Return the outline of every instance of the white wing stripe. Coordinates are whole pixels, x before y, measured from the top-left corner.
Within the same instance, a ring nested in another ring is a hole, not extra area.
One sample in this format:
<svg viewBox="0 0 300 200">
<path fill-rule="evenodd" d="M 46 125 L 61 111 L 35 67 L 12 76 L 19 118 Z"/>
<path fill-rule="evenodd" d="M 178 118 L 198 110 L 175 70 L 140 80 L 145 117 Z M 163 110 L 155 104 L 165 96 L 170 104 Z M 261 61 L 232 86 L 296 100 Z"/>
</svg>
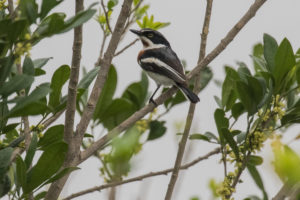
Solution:
<svg viewBox="0 0 300 200">
<path fill-rule="evenodd" d="M 185 81 L 185 80 L 180 73 L 175 70 L 171 67 L 165 63 L 158 59 L 153 57 L 148 57 L 150 58 L 145 58 L 141 59 L 141 62 L 148 63 L 155 63 L 157 66 L 162 67 L 163 67 L 172 73 L 176 76 L 183 81 Z"/>
</svg>

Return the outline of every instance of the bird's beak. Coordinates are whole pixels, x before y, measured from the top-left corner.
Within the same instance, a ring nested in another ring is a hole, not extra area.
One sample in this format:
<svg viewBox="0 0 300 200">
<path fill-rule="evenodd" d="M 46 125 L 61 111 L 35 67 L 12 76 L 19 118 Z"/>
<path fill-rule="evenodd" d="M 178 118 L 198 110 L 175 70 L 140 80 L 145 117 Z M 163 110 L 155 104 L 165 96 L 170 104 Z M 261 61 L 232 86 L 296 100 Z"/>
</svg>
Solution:
<svg viewBox="0 0 300 200">
<path fill-rule="evenodd" d="M 141 32 L 137 30 L 131 29 L 130 30 L 131 32 L 139 36 L 141 35 Z"/>
</svg>

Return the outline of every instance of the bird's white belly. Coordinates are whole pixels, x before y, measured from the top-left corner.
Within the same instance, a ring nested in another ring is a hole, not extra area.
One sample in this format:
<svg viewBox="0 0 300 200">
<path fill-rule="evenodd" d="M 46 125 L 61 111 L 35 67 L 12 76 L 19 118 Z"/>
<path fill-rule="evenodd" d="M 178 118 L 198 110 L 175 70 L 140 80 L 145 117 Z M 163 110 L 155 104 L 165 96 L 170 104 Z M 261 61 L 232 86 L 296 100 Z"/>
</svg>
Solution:
<svg viewBox="0 0 300 200">
<path fill-rule="evenodd" d="M 151 78 L 159 85 L 163 85 L 168 86 L 176 84 L 174 82 L 174 81 L 166 77 L 152 72 L 146 71 L 146 72 L 150 78 Z"/>
</svg>

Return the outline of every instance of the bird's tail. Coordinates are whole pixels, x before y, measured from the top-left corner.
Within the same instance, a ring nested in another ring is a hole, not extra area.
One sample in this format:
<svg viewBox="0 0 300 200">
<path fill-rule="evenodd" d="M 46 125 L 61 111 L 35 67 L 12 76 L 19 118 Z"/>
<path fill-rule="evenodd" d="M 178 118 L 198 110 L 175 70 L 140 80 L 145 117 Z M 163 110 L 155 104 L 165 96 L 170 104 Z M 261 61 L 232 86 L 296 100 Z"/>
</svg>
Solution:
<svg viewBox="0 0 300 200">
<path fill-rule="evenodd" d="M 186 98 L 190 100 L 192 103 L 196 103 L 200 101 L 199 97 L 193 92 L 185 85 L 180 83 L 176 83 L 177 87 L 179 88 Z"/>
</svg>

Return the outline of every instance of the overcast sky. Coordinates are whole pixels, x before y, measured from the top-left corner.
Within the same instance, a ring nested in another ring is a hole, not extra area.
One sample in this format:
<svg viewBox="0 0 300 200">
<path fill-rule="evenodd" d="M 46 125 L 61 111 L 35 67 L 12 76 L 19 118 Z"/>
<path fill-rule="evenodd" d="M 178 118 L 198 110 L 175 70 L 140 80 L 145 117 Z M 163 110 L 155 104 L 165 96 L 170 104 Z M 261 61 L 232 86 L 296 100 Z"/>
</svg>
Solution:
<svg viewBox="0 0 300 200">
<path fill-rule="evenodd" d="M 300 46 L 300 11 L 300 0 L 269 0 L 258 12 L 256 16 L 252 19 L 227 48 L 210 65 L 214 73 L 214 79 L 224 80 L 224 65 L 235 65 L 236 61 L 243 61 L 251 65 L 250 56 L 253 44 L 262 41 L 263 33 L 269 33 L 280 42 L 284 37 L 288 38 L 295 50 Z M 195 65 L 198 58 L 201 31 L 206 4 L 205 0 L 154 0 L 145 2 L 150 4 L 149 15 L 154 14 L 155 20 L 172 23 L 161 31 L 171 43 L 173 49 L 181 59 L 185 59 L 188 65 L 188 69 L 192 69 Z M 188 108 L 188 103 L 176 107 L 164 118 L 167 122 L 168 132 L 162 139 L 147 143 L 140 154 L 133 159 L 133 170 L 128 177 L 132 177 L 153 171 L 172 167 L 176 156 L 177 142 L 176 133 L 179 131 L 174 128 L 174 123 L 184 121 Z M 185 173 L 179 175 L 184 177 L 173 195 L 173 200 L 187 200 L 193 196 L 199 196 L 203 200 L 210 200 L 210 192 L 207 187 L 209 179 L 214 178 L 218 181 L 223 180 L 223 169 L 219 161 L 221 156 L 216 156 L 191 168 Z M 207 53 L 213 49 L 248 9 L 254 0 L 215 0 L 213 6 L 210 30 L 208 38 Z M 37 58 L 51 56 L 55 58 L 45 67 L 52 74 L 61 64 L 71 64 L 71 52 L 73 36 L 73 31 L 69 33 L 47 39 L 36 46 L 32 51 L 32 57 Z M 164 198 L 170 176 L 160 176 L 140 182 L 128 184 L 118 189 L 117 200 L 133 200 L 140 196 L 140 200 L 159 200 Z M 216 105 L 213 95 L 220 96 L 220 90 L 213 82 L 200 94 L 201 102 L 197 104 L 196 115 L 193 125 L 193 131 L 201 133 L 208 131 L 216 132 L 213 116 Z M 135 80 L 139 80 L 141 70 L 136 61 L 136 56 L 142 45 L 138 43 L 113 61 L 118 71 L 118 88 L 116 96 L 120 95 L 126 85 Z M 75 171 L 69 180 L 68 185 L 64 190 L 63 195 L 67 195 L 83 189 L 102 184 L 102 179 L 99 174 L 100 163 L 94 159 L 90 159 L 80 166 L 82 170 Z M 82 65 L 89 69 L 92 69 L 99 53 L 101 37 L 101 31 L 94 19 L 84 26 L 83 52 Z M 265 162 L 259 169 L 264 180 L 266 189 L 271 198 L 281 186 L 281 182 L 274 173 L 271 164 L 272 154 L 268 143 L 260 155 L 264 156 Z M 247 174 L 243 174 L 244 183 L 238 184 L 235 199 L 241 199 L 250 194 L 256 194 L 262 196 L 260 192 Z M 199 141 L 193 141 L 193 150 L 189 157 L 189 161 L 200 155 L 203 155 L 216 147 Z M 65 1 L 55 10 L 67 12 L 70 17 L 74 11 L 74 1 Z M 106 199 L 107 191 L 102 191 L 83 196 L 76 199 Z M 129 32 L 120 45 L 121 48 L 137 37 Z M 297 129 L 290 131 L 285 141 L 290 139 L 292 134 L 297 134 Z M 291 145 L 299 152 L 299 143 L 295 142 Z M 155 83 L 151 81 L 151 91 L 155 89 Z M 86 1 L 86 6 L 96 1 Z M 50 76 L 43 79 L 51 80 Z M 133 28 L 139 28 L 135 24 Z M 63 119 L 58 123 L 64 123 Z"/>
</svg>

